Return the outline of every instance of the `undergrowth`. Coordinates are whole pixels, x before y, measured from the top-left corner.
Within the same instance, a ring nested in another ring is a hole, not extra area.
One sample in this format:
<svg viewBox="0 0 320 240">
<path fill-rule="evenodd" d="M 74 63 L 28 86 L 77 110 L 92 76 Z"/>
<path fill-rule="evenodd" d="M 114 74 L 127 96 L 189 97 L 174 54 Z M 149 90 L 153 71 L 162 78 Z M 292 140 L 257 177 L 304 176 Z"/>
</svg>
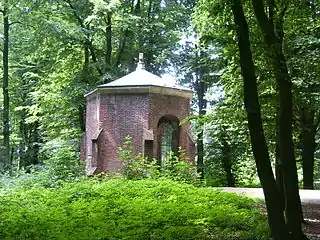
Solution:
<svg viewBox="0 0 320 240">
<path fill-rule="evenodd" d="M 142 239 L 179 239 L 183 240 L 187 239 L 242 240 L 249 240 L 268 239 L 268 228 L 265 216 L 261 215 L 255 208 L 255 204 L 252 200 L 229 193 L 225 193 L 205 188 L 197 188 L 189 184 L 181 183 L 170 180 L 160 179 L 156 180 L 152 179 L 134 180 L 118 179 L 101 180 L 94 178 L 77 182 L 64 182 L 59 188 L 30 188 L 26 187 L 0 188 L 0 239 L 26 240 L 31 239 L 57 239 L 66 240 L 73 239 L 82 240 Z"/>
</svg>

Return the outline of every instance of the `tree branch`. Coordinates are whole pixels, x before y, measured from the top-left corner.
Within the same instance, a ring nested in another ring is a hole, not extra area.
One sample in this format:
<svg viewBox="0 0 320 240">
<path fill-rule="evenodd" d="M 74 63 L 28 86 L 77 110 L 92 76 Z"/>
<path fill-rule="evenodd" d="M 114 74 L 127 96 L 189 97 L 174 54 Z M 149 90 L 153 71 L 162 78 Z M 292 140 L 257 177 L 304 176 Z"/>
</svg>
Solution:
<svg viewBox="0 0 320 240">
<path fill-rule="evenodd" d="M 255 14 L 258 24 L 261 29 L 265 39 L 266 43 L 272 46 L 273 45 L 277 43 L 274 32 L 274 29 L 267 16 L 264 10 L 264 4 L 262 0 L 251 0 Z"/>
<path fill-rule="evenodd" d="M 95 63 L 95 66 L 100 76 L 104 75 L 103 74 L 102 70 L 100 68 L 97 64 L 98 61 L 97 60 L 93 44 L 88 35 L 88 33 L 85 33 L 85 42 L 84 44 L 88 46 L 93 63 Z M 77 13 L 75 8 L 72 4 L 70 0 L 64 0 L 69 6 L 73 12 L 74 17 L 75 17 L 82 29 L 87 29 L 85 26 L 83 21 Z"/>
<path fill-rule="evenodd" d="M 11 26 L 15 24 L 22 24 L 22 22 L 18 21 L 13 22 L 9 23 L 9 26 Z"/>
</svg>

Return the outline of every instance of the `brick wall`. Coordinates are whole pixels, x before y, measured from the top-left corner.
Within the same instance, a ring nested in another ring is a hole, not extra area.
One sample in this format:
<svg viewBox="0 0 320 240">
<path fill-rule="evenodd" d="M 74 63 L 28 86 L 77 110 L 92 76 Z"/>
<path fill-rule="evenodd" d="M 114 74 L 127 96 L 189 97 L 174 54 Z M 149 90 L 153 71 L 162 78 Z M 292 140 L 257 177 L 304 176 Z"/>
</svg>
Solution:
<svg viewBox="0 0 320 240">
<path fill-rule="evenodd" d="M 132 144 L 134 147 L 134 154 L 138 154 L 139 152 L 143 152 L 144 148 L 143 139 L 143 129 L 148 127 L 148 109 L 149 101 L 147 95 L 133 95 L 101 95 L 100 112 L 100 121 L 103 128 L 102 140 L 99 159 L 100 157 L 101 164 L 100 169 L 114 170 L 119 168 L 120 164 L 118 160 L 118 147 L 122 145 L 125 137 L 129 135 L 132 139 Z"/>
<path fill-rule="evenodd" d="M 99 126 L 98 121 L 98 111 L 97 111 L 99 107 L 99 98 L 100 97 L 96 96 L 92 98 L 91 98 L 87 101 L 86 110 L 86 131 L 84 139 L 85 143 L 85 155 L 86 159 L 87 157 L 92 155 L 92 150 L 91 148 L 92 140 L 91 140 L 95 134 L 98 130 Z"/>
<path fill-rule="evenodd" d="M 153 152 L 154 156 L 158 156 L 160 137 L 157 131 L 157 127 L 160 119 L 165 116 L 172 116 L 177 118 L 181 122 L 189 115 L 190 111 L 190 99 L 185 97 L 157 94 L 150 94 L 149 119 L 149 124 L 150 128 L 154 129 L 154 135 L 155 137 L 153 147 Z M 187 150 L 190 146 L 188 139 L 189 123 L 180 126 L 180 132 L 179 145 L 183 148 Z"/>
<path fill-rule="evenodd" d="M 129 135 L 132 139 L 132 144 L 134 147 L 134 154 L 143 153 L 146 151 L 147 156 L 152 156 L 157 157 L 159 149 L 159 141 L 158 124 L 160 119 L 165 116 L 173 116 L 181 122 L 189 115 L 190 109 L 190 99 L 186 97 L 167 95 L 156 93 L 134 94 L 130 93 L 124 94 L 102 94 L 97 93 L 87 101 L 86 116 L 85 155 L 87 157 L 92 155 L 92 138 L 98 137 L 95 142 L 98 150 L 97 157 L 97 161 L 92 162 L 92 166 L 98 169 L 94 172 L 99 172 L 107 170 L 112 171 L 118 170 L 120 166 L 120 162 L 118 159 L 118 147 L 122 145 L 125 137 Z M 190 158 L 194 161 L 194 144 L 190 139 L 188 135 L 189 127 L 189 123 L 180 126 L 180 132 L 179 145 L 186 150 Z M 150 140 L 153 131 L 154 141 Z M 101 133 L 98 127 L 102 128 Z"/>
</svg>

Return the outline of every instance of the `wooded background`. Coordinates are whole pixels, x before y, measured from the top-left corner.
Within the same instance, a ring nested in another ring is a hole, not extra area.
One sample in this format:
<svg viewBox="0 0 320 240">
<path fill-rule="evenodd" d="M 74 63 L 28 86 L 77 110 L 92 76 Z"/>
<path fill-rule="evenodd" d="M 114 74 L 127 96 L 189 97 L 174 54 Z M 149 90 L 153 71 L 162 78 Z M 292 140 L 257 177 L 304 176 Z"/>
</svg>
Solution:
<svg viewBox="0 0 320 240">
<path fill-rule="evenodd" d="M 244 93 L 237 36 L 230 2 L 221 0 L 200 1 L 148 0 L 79 0 L 4 0 L 0 5 L 2 23 L 1 27 L 1 68 L 3 92 L 0 97 L 2 115 L 1 128 L 3 132 L 1 142 L 1 172 L 27 170 L 34 164 L 57 161 L 66 164 L 77 164 L 81 139 L 84 129 L 85 94 L 96 86 L 116 79 L 134 70 L 136 66 L 138 53 L 144 52 L 147 70 L 159 75 L 170 73 L 181 83 L 195 90 L 193 113 L 190 119 L 193 124 L 193 132 L 197 142 L 198 155 L 197 166 L 209 185 L 248 186 L 259 185 L 247 125 L 247 116 L 243 102 Z M 320 118 L 319 91 L 320 33 L 318 1 L 291 1 L 270 1 L 264 9 L 279 42 L 292 86 L 292 141 L 299 178 L 303 187 L 314 188 L 314 181 L 320 178 L 319 153 L 319 126 Z M 242 5 L 249 28 L 250 42 L 257 83 L 258 94 L 261 107 L 261 116 L 268 153 L 274 167 L 279 153 L 277 149 L 277 114 L 280 110 L 276 71 L 274 67 L 272 45 L 264 40 L 265 34 L 255 16 L 255 10 L 249 1 L 244 1 Z"/>
</svg>

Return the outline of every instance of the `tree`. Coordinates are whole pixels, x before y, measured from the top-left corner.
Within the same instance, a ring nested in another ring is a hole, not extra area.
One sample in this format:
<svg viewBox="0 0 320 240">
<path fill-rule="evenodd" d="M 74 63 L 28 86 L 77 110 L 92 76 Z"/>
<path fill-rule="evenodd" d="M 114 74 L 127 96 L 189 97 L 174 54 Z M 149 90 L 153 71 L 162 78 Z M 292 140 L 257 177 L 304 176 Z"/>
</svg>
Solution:
<svg viewBox="0 0 320 240">
<path fill-rule="evenodd" d="M 1 169 L 5 171 L 9 169 L 10 163 L 10 133 L 9 110 L 9 30 L 10 26 L 9 19 L 9 1 L 5 0 L 3 4 L 3 8 L 1 10 L 3 17 L 3 35 L 4 39 L 3 44 L 3 63 L 2 61 L 3 69 L 3 77 L 2 81 L 3 101 L 3 143 L 4 149 L 2 159 L 2 165 Z"/>
<path fill-rule="evenodd" d="M 206 125 L 205 129 L 207 138 L 206 149 L 207 154 L 205 163 L 208 183 L 232 187 L 239 186 L 255 186 L 257 185 L 255 177 L 256 174 L 255 165 L 252 154 L 250 150 L 250 142 L 248 129 L 246 128 L 247 123 L 246 112 L 238 102 L 231 97 L 223 96 L 214 106 L 209 109 L 205 121 Z"/>
<path fill-rule="evenodd" d="M 144 52 L 147 57 L 147 66 L 149 70 L 157 74 L 165 72 L 172 63 L 171 58 L 175 50 L 179 48 L 179 40 L 184 27 L 189 24 L 192 1 L 150 1 L 146 0 L 136 1 L 107 1 L 85 0 L 81 1 L 67 0 L 32 1 L 13 1 L 7 0 L 8 4 L 0 7 L 9 6 L 8 10 L 10 15 L 10 42 L 6 42 L 10 48 L 10 68 L 7 73 L 10 78 L 10 89 L 6 88 L 10 97 L 10 119 L 8 119 L 10 133 L 9 137 L 12 165 L 16 169 L 28 169 L 30 165 L 45 162 L 54 156 L 63 156 L 58 152 L 70 151 L 71 148 L 61 149 L 66 143 L 71 146 L 79 146 L 71 150 L 78 155 L 82 131 L 84 131 L 84 112 L 85 100 L 83 95 L 98 85 L 115 79 L 124 75 L 133 70 L 136 65 L 136 58 L 139 52 Z M 16 15 L 20 15 L 19 24 L 15 24 Z M 3 58 L 1 63 L 6 64 Z"/>
<path fill-rule="evenodd" d="M 208 42 L 216 41 L 216 45 L 225 56 L 232 48 L 232 41 L 229 37 L 233 31 L 227 12 L 231 6 L 234 17 L 234 21 L 237 28 L 238 46 L 240 53 L 240 63 L 244 84 L 244 92 L 245 106 L 248 113 L 248 123 L 253 151 L 256 161 L 258 174 L 265 192 L 266 202 L 271 201 L 269 207 L 269 222 L 273 235 L 277 239 L 284 239 L 289 236 L 282 224 L 283 218 L 280 201 L 278 201 L 279 194 L 272 171 L 268 146 L 275 148 L 277 144 L 268 143 L 266 139 L 262 128 L 265 115 L 261 111 L 258 99 L 263 100 L 266 95 L 269 102 L 279 93 L 279 121 L 276 120 L 276 105 L 271 105 L 274 110 L 270 118 L 275 126 L 279 123 L 279 127 L 273 128 L 266 128 L 274 131 L 273 136 L 279 128 L 279 154 L 284 183 L 286 215 L 286 223 L 293 238 L 298 239 L 304 238 L 301 228 L 302 217 L 300 200 L 298 190 L 297 172 L 292 137 L 292 100 L 291 79 L 288 73 L 285 56 L 282 47 L 284 32 L 283 26 L 284 16 L 288 7 L 281 0 L 275 8 L 273 1 L 269 1 L 267 8 L 269 16 L 267 17 L 262 1 L 252 1 L 252 5 L 238 1 L 231 2 L 217 1 L 211 1 L 212 5 L 201 2 L 198 9 L 202 16 L 197 15 L 196 22 L 204 40 Z M 270 84 L 270 80 L 264 81 L 264 76 L 268 76 L 276 80 L 277 86 L 268 92 L 264 92 L 263 85 L 265 81 Z M 211 20 L 215 21 L 206 26 L 203 22 L 207 23 Z M 228 55 L 234 63 L 235 57 Z M 272 207 L 277 216 L 271 214 Z M 276 141 L 276 136 L 268 139 Z M 269 68 L 266 63 L 272 63 Z M 252 35 L 249 40 L 249 31 Z M 243 6 L 247 13 L 243 12 Z M 205 20 L 209 15 L 209 21 Z M 267 47 L 269 51 L 263 51 Z M 249 85 L 247 79 L 251 79 Z M 250 93 L 246 91 L 251 88 Z M 262 169 L 260 164 L 264 164 Z"/>
<path fill-rule="evenodd" d="M 196 141 L 197 151 L 197 170 L 200 174 L 201 179 L 204 179 L 204 159 L 205 155 L 204 144 L 204 122 L 200 120 L 205 117 L 206 113 L 207 104 L 207 100 L 205 96 L 210 85 L 212 84 L 208 75 L 208 64 L 205 51 L 207 51 L 203 47 L 196 43 L 190 42 L 187 41 L 182 48 L 175 58 L 175 67 L 177 70 L 178 79 L 182 84 L 186 84 L 190 86 L 195 91 L 196 95 L 196 110 L 198 119 L 197 124 L 197 137 Z"/>
<path fill-rule="evenodd" d="M 286 54 L 288 66 L 293 84 L 295 126 L 297 136 L 297 152 L 301 160 L 303 172 L 303 188 L 313 189 L 314 177 L 314 171 L 315 161 L 314 156 L 318 147 L 317 140 L 317 136 L 319 129 L 319 90 L 320 82 L 318 65 L 319 61 L 319 44 L 320 40 L 319 29 L 319 14 L 317 11 L 317 1 L 304 1 L 297 3 L 296 1 L 294 10 L 288 7 L 286 17 L 289 23 L 283 26 L 286 30 L 286 42 L 284 50 Z"/>
<path fill-rule="evenodd" d="M 284 34 L 283 27 L 283 19 L 288 6 L 284 2 L 284 6 L 277 6 L 281 9 L 277 17 L 274 13 L 276 6 L 274 2 L 270 1 L 268 6 L 269 12 L 269 19 L 265 13 L 263 1 L 252 1 L 254 12 L 263 35 L 266 45 L 271 52 L 269 56 L 271 63 L 272 63 L 279 92 L 279 153 L 283 177 L 286 215 L 288 228 L 292 235 L 293 239 L 301 239 L 303 235 L 301 226 L 302 216 L 301 203 L 299 193 L 297 170 L 294 153 L 294 149 L 292 137 L 293 108 L 292 99 L 292 86 L 291 81 L 282 47 Z"/>
<path fill-rule="evenodd" d="M 258 98 L 257 83 L 252 55 L 250 46 L 249 31 L 241 3 L 239 0 L 235 0 L 231 6 L 237 31 L 238 43 L 240 55 L 240 64 L 244 82 L 244 100 L 248 118 L 248 123 L 250 134 L 253 153 L 255 158 L 259 177 L 264 191 L 268 215 L 269 224 L 271 229 L 272 235 L 274 239 L 289 239 L 289 233 L 287 232 L 284 219 L 279 202 L 277 200 L 278 192 L 273 174 L 266 141 L 264 135 L 262 124 L 260 107 Z"/>
</svg>

